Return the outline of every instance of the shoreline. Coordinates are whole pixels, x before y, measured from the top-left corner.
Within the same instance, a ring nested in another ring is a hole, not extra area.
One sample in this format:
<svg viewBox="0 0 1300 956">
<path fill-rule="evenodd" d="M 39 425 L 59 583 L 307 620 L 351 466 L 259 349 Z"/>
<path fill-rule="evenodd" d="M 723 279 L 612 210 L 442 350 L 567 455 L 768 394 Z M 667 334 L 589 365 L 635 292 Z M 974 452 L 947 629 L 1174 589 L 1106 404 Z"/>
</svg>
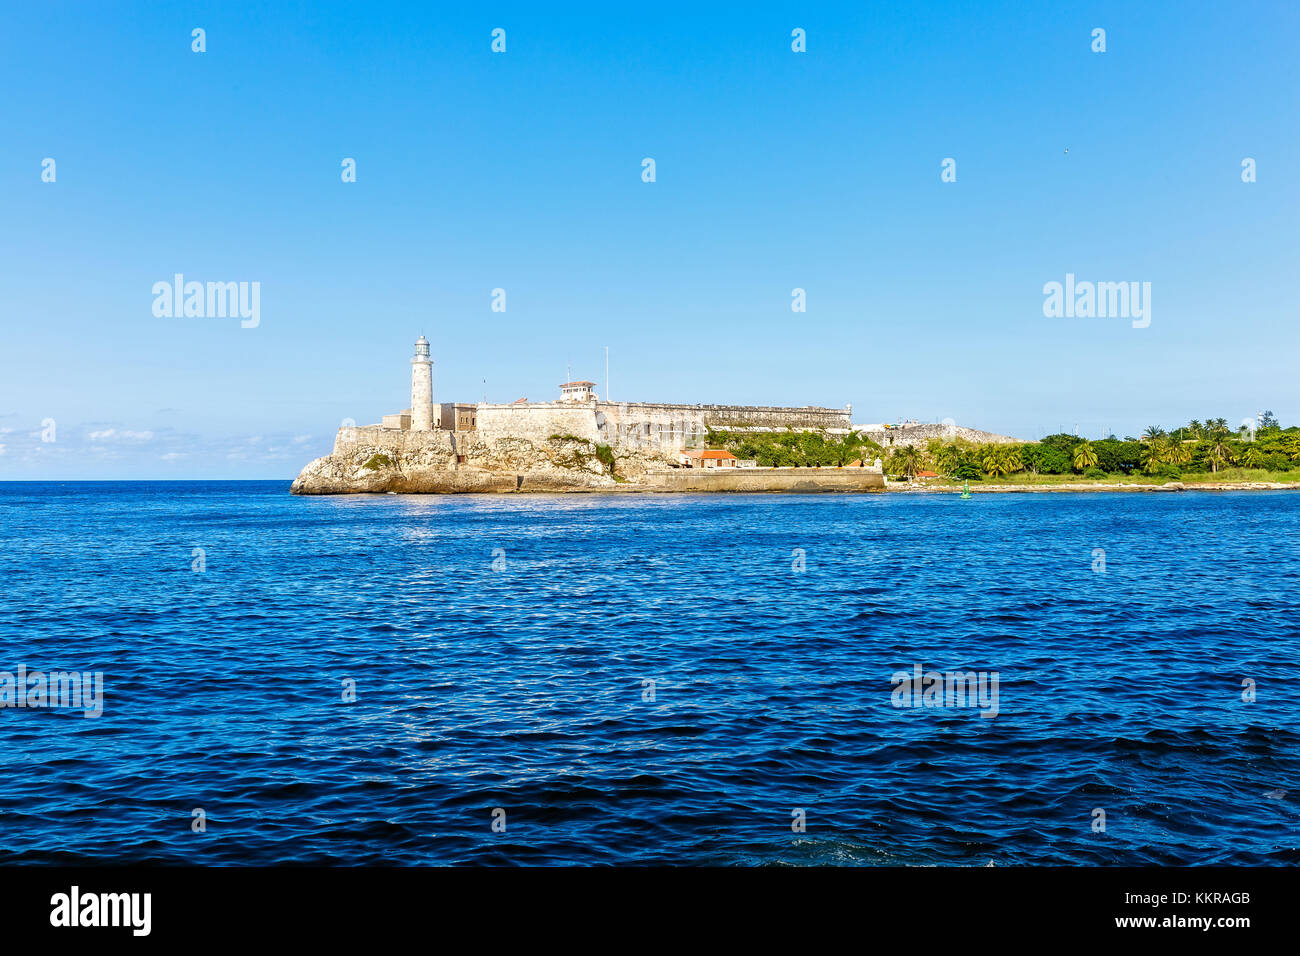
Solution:
<svg viewBox="0 0 1300 956">
<path fill-rule="evenodd" d="M 1157 484 L 1122 482 L 1091 482 L 1081 481 L 1037 484 L 1002 484 L 979 482 L 970 488 L 971 494 L 984 493 L 1104 492 L 1121 493 L 1203 491 L 1273 491 L 1277 490 L 1300 491 L 1300 482 L 1217 481 L 1201 482 L 1176 481 Z M 949 494 L 962 492 L 962 486 L 948 483 L 931 483 L 915 484 L 895 481 L 886 483 L 885 492 L 908 494 Z"/>
<path fill-rule="evenodd" d="M 650 485 L 627 484 L 614 486 L 578 487 L 537 487 L 514 490 L 477 489 L 461 491 L 436 490 L 402 491 L 363 489 L 345 491 L 294 493 L 302 497 L 444 495 L 594 495 L 601 496 L 654 495 L 712 495 L 745 496 L 792 494 L 828 495 L 837 497 L 886 492 L 899 495 L 940 495 L 961 494 L 961 486 L 943 485 L 915 486 L 891 482 L 883 488 L 817 488 L 807 487 L 732 489 L 706 488 L 672 488 Z M 1027 493 L 1156 493 L 1189 492 L 1288 491 L 1300 491 L 1300 483 L 1224 482 L 1215 483 L 1159 485 L 1080 483 L 1041 485 L 989 485 L 971 488 L 972 495 L 983 493 L 1004 494 Z"/>
</svg>

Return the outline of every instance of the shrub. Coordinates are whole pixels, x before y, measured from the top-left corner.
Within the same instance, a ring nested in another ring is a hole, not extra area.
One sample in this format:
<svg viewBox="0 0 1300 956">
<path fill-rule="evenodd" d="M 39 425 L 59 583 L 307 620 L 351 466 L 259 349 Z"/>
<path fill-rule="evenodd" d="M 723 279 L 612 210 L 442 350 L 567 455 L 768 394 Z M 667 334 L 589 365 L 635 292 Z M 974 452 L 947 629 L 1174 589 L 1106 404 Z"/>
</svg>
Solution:
<svg viewBox="0 0 1300 956">
<path fill-rule="evenodd" d="M 964 458 L 955 464 L 949 473 L 949 477 L 956 480 L 971 481 L 982 481 L 984 476 L 979 466 L 971 458 Z"/>
<path fill-rule="evenodd" d="M 595 456 L 612 476 L 614 469 L 615 461 L 614 454 L 610 446 L 605 444 L 597 444 L 595 447 Z"/>
</svg>

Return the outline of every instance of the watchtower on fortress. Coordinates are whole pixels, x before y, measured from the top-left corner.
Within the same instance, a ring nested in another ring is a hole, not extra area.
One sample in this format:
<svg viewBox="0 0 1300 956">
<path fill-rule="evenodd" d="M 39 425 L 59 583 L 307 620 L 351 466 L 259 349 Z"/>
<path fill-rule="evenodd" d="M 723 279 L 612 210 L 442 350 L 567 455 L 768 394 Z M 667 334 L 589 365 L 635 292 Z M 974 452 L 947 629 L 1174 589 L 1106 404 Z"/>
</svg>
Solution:
<svg viewBox="0 0 1300 956">
<path fill-rule="evenodd" d="M 585 402 L 598 400 L 595 390 L 595 383 L 587 381 L 575 381 L 560 384 L 561 395 L 560 402 Z"/>
</svg>

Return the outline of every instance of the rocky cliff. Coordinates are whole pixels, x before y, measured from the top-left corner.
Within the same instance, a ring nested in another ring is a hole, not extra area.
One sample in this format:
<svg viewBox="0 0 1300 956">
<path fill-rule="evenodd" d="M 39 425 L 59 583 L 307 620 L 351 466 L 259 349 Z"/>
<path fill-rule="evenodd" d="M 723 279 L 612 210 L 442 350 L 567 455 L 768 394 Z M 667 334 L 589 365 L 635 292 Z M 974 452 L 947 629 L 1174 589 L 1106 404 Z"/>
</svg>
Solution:
<svg viewBox="0 0 1300 956">
<path fill-rule="evenodd" d="M 331 454 L 308 463 L 290 487 L 294 494 L 507 492 L 518 491 L 567 491 L 609 488 L 644 477 L 648 469 L 669 467 L 668 460 L 655 456 L 612 451 L 591 441 L 571 436 L 553 436 L 544 440 L 513 438 L 482 439 L 472 432 L 408 431 L 367 426 L 340 428 Z"/>
</svg>

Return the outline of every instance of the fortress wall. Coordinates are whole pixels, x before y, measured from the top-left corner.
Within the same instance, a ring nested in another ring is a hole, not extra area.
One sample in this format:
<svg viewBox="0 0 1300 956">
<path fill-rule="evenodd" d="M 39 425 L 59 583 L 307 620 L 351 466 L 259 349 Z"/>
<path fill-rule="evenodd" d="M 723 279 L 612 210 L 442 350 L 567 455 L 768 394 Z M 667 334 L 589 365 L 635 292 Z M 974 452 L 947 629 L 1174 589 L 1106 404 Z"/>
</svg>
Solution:
<svg viewBox="0 0 1300 956">
<path fill-rule="evenodd" d="M 620 449 L 672 455 L 688 447 L 704 447 L 707 436 L 703 413 L 698 406 L 639 403 L 618 403 L 602 402 L 597 405 L 596 422 L 602 442 Z"/>
<path fill-rule="evenodd" d="M 1001 444 L 1020 443 L 1019 439 L 966 427 L 939 423 L 925 423 L 887 429 L 876 426 L 855 426 L 864 436 L 886 448 L 906 446 L 924 446 L 930 439 L 938 439 L 946 443 L 960 440 L 983 444 L 992 443 Z"/>
<path fill-rule="evenodd" d="M 450 433 L 441 431 L 429 431 L 421 432 L 378 426 L 340 427 L 336 436 L 333 454 L 340 458 L 346 458 L 363 449 L 381 451 L 403 456 L 420 454 L 437 456 L 444 455 L 450 457 L 454 455 Z"/>
<path fill-rule="evenodd" d="M 622 448 L 672 454 L 691 447 L 703 447 L 707 440 L 707 427 L 723 429 L 808 429 L 849 430 L 849 409 L 793 408 L 758 406 L 690 405 L 662 403 L 624 403 L 598 402 L 597 425 L 603 442 Z"/>
<path fill-rule="evenodd" d="M 850 408 L 836 409 L 816 407 L 725 406 L 714 405 L 710 406 L 699 406 L 704 412 L 706 424 L 717 429 L 764 428 L 781 430 L 792 428 L 797 430 L 818 429 L 833 429 L 847 431 L 850 427 Z"/>
<path fill-rule="evenodd" d="M 537 443 L 545 442 L 553 435 L 570 435 L 596 442 L 603 442 L 596 424 L 597 414 L 594 404 L 564 403 L 532 403 L 519 405 L 479 404 L 476 408 L 476 429 L 480 438 L 487 441 L 503 438 L 521 438 Z"/>
<path fill-rule="evenodd" d="M 549 402 L 520 404 L 481 403 L 476 406 L 476 436 L 488 442 L 503 438 L 523 439 L 543 444 L 554 435 L 570 435 L 623 450 L 671 456 L 685 448 L 705 446 L 708 425 L 716 428 L 819 429 L 848 430 L 849 410 L 817 408 L 796 408 L 604 402 L 582 403 Z"/>
</svg>

